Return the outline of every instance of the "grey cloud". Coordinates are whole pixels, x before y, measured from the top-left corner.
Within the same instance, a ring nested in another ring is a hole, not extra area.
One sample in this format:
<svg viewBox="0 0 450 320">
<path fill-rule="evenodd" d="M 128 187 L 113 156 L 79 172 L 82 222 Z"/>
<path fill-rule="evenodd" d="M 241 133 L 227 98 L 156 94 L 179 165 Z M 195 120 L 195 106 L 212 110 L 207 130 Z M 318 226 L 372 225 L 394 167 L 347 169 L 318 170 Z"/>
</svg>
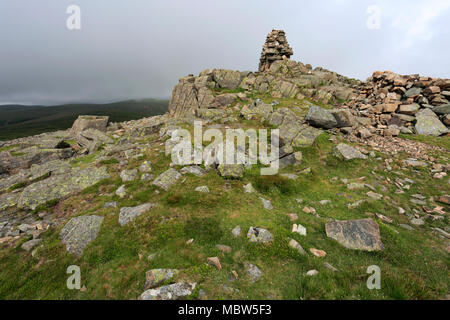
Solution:
<svg viewBox="0 0 450 320">
<path fill-rule="evenodd" d="M 424 22 L 420 18 L 422 13 L 414 8 L 425 5 L 423 1 L 348 1 L 344 0 L 324 1 L 302 1 L 230 0 L 226 1 L 146 0 L 69 0 L 52 1 L 3 0 L 0 5 L 0 102 L 34 103 L 102 102 L 133 98 L 156 97 L 169 97 L 172 88 L 180 77 L 212 67 L 242 70 L 256 70 L 260 53 L 266 34 L 273 28 L 284 29 L 294 53 L 293 59 L 332 70 L 347 76 L 365 79 L 375 70 L 391 70 L 401 73 L 419 73 L 432 76 L 448 77 L 450 62 L 447 57 L 449 48 L 449 31 L 450 11 L 441 0 L 428 1 L 429 6 L 440 6 L 434 17 Z M 66 8 L 71 4 L 80 5 L 82 14 L 82 31 L 70 31 L 66 29 Z M 375 3 L 381 7 L 381 30 L 369 30 L 366 26 L 366 7 Z M 410 36 L 408 47 L 404 45 L 411 19 L 423 22 L 424 30 L 418 37 Z M 393 25 L 398 16 L 404 23 Z"/>
</svg>

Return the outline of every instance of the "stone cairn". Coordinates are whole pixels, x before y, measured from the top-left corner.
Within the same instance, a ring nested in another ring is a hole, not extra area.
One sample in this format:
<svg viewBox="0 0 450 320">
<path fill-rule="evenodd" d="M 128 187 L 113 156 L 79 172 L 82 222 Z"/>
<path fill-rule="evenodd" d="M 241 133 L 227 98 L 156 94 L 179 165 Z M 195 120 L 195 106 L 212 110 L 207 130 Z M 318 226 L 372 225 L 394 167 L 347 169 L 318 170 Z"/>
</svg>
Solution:
<svg viewBox="0 0 450 320">
<path fill-rule="evenodd" d="M 289 59 L 293 54 L 293 50 L 289 45 L 286 38 L 284 30 L 272 30 L 268 35 L 265 43 L 262 50 L 259 67 L 259 72 L 263 72 L 269 70 L 272 63 L 278 60 Z"/>
</svg>

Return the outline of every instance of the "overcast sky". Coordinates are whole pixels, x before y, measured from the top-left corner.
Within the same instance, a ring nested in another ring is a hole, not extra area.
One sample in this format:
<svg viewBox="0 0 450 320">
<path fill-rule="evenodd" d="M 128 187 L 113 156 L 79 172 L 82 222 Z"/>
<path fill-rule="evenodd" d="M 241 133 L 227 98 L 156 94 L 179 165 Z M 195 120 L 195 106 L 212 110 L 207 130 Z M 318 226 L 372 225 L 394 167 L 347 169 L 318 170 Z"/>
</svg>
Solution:
<svg viewBox="0 0 450 320">
<path fill-rule="evenodd" d="M 226 68 L 238 70 L 256 70 L 265 36 L 273 29 L 284 29 L 294 53 L 293 59 L 332 70 L 344 75 L 364 80 L 375 70 L 390 70 L 404 74 L 418 73 L 435 77 L 450 78 L 450 0 L 375 0 L 371 1 L 351 0 L 310 1 L 298 0 L 114 0 L 0 0 L 0 103 L 55 104 L 73 102 L 101 102 L 150 97 L 167 98 L 180 77 L 209 68 Z M 66 12 L 68 5 L 78 5 L 81 10 L 81 30 L 68 30 L 65 23 L 69 16 Z M 375 30 L 377 10 L 366 12 L 371 5 L 379 6 L 380 28 Z"/>
</svg>

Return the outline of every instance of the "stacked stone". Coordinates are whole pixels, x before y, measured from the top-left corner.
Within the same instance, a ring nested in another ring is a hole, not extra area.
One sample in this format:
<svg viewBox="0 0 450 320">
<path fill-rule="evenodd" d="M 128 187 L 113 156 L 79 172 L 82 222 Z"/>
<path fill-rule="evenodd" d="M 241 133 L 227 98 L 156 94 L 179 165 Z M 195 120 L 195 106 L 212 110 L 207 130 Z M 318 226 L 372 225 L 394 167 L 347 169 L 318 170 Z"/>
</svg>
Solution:
<svg viewBox="0 0 450 320">
<path fill-rule="evenodd" d="M 259 71 L 262 72 L 269 70 L 273 62 L 278 60 L 289 59 L 293 54 L 293 50 L 289 45 L 286 38 L 284 30 L 272 30 L 268 35 L 262 51 L 259 67 Z"/>
<path fill-rule="evenodd" d="M 358 116 L 369 118 L 372 126 L 382 130 L 396 126 L 406 133 L 416 132 L 420 134 L 429 134 L 438 136 L 449 132 L 450 120 L 450 79 L 442 79 L 413 75 L 401 75 L 388 71 L 376 71 L 366 82 L 356 88 L 359 93 L 357 98 L 346 104 L 356 112 Z"/>
</svg>

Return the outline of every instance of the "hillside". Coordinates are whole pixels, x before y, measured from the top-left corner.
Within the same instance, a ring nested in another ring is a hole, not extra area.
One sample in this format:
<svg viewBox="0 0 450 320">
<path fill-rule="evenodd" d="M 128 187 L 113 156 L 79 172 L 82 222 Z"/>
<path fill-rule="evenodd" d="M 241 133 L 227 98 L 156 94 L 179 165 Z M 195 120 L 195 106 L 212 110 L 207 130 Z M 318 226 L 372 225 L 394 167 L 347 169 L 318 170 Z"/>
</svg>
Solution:
<svg viewBox="0 0 450 320">
<path fill-rule="evenodd" d="M 449 299 L 450 205 L 450 141 L 448 121 L 450 80 L 377 71 L 365 82 L 354 80 L 325 69 L 289 60 L 292 51 L 283 31 L 274 30 L 268 37 L 261 56 L 260 70 L 254 72 L 214 69 L 181 78 L 173 90 L 166 114 L 112 124 L 105 116 L 79 116 L 70 129 L 0 142 L 0 299 L 126 299 L 130 300 L 213 299 L 287 299 L 291 300 L 342 299 Z M 79 267 L 81 277 L 76 288 L 67 288 L 68 266 Z M 244 134 L 243 144 L 220 139 L 231 132 Z M 230 149 L 242 153 L 244 161 L 227 161 Z M 277 169 L 269 174 L 263 174 L 268 167 Z M 201 131 L 200 141 L 191 138 Z"/>
<path fill-rule="evenodd" d="M 143 100 L 133 100 L 104 104 L 70 104 L 55 106 L 34 106 L 12 105 L 0 105 L 0 140 L 10 140 L 16 138 L 29 136 L 41 133 L 70 128 L 73 123 L 78 116 L 83 114 L 100 115 L 109 115 L 112 122 L 119 122 L 162 114 L 167 111 L 168 100 L 145 99 Z"/>
</svg>

